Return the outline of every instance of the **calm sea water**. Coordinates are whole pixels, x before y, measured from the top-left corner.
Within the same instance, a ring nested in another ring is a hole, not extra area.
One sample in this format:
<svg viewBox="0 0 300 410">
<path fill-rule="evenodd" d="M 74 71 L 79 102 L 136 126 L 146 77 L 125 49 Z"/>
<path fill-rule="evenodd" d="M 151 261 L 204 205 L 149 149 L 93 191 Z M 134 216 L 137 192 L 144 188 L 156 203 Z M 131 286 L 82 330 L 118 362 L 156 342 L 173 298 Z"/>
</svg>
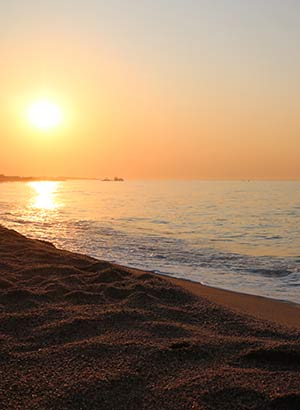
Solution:
<svg viewBox="0 0 300 410">
<path fill-rule="evenodd" d="M 70 181 L 64 182 L 0 183 L 0 223 L 31 237 L 43 239 L 53 242 L 59 247 L 127 265 L 155 271 L 219 287 L 300 303 L 300 182 L 264 182 L 148 181 L 106 182 L 94 181 Z"/>
</svg>

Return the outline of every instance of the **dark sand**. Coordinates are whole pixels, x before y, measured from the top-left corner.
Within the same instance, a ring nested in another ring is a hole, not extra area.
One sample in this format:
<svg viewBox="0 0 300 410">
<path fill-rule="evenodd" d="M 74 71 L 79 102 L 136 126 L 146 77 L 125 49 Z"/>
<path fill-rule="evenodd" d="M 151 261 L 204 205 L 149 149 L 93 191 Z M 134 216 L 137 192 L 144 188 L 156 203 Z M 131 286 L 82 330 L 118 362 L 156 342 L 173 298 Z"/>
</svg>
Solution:
<svg viewBox="0 0 300 410">
<path fill-rule="evenodd" d="M 57 249 L 50 244 L 28 239 L 13 231 L 0 227 L 0 409 L 23 410 L 131 409 L 180 410 L 190 409 L 287 410 L 300 409 L 300 318 L 298 306 L 211 288 L 176 279 L 164 278 L 148 273 L 121 267 Z"/>
</svg>

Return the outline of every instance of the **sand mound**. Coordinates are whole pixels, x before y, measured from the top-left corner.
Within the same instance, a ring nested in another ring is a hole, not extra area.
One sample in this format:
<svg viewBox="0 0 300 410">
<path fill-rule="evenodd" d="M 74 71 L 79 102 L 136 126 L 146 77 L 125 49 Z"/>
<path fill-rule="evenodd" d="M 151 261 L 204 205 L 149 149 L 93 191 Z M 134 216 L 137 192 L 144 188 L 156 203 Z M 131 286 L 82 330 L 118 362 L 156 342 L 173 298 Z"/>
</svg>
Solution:
<svg viewBox="0 0 300 410">
<path fill-rule="evenodd" d="M 288 395 L 274 399 L 271 403 L 271 408 L 275 410 L 299 410 L 300 406 L 300 395 L 298 394 L 290 394 L 292 395 Z"/>
<path fill-rule="evenodd" d="M 299 409 L 300 385 L 300 334 L 296 331 L 258 320 L 215 304 L 202 297 L 193 296 L 186 290 L 150 273 L 144 273 L 56 249 L 52 244 L 28 239 L 17 233 L 0 227 L 0 408 L 6 410 L 80 410 L 132 410 L 153 409 L 168 410 L 203 409 L 272 410 Z"/>
<path fill-rule="evenodd" d="M 12 282 L 9 281 L 5 279 L 0 279 L 0 289 L 6 289 L 13 286 Z"/>
<path fill-rule="evenodd" d="M 292 346 L 288 345 L 282 346 L 277 346 L 273 348 L 262 348 L 251 351 L 244 355 L 242 359 L 258 367 L 262 367 L 273 368 L 283 370 L 291 370 L 300 371 L 300 345 L 294 345 Z"/>
</svg>

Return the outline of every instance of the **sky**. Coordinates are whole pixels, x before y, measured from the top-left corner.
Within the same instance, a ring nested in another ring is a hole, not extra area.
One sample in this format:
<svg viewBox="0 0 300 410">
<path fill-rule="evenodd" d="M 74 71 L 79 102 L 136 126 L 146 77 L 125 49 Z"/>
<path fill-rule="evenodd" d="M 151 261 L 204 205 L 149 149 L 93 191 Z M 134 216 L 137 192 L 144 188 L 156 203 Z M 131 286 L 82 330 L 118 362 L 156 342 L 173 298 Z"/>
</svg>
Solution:
<svg viewBox="0 0 300 410">
<path fill-rule="evenodd" d="M 118 175 L 126 178 L 241 179 L 300 179 L 300 2 L 296 0 L 115 0 L 51 0 L 11 0 L 0 4 L 0 172 L 9 175 L 106 177 Z M 29 105 L 40 98 L 46 98 L 60 106 L 63 113 L 62 124 L 48 131 L 35 128 L 25 116 Z"/>
</svg>

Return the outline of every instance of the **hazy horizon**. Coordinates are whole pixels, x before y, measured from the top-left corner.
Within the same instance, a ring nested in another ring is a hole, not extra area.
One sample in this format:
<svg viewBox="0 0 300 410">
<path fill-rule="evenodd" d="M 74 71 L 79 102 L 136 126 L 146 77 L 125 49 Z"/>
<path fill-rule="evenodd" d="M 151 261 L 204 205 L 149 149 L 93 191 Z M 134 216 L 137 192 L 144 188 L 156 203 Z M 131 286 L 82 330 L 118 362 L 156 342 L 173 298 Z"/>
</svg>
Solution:
<svg viewBox="0 0 300 410">
<path fill-rule="evenodd" d="M 282 182 L 295 182 L 300 181 L 300 177 L 298 178 L 234 178 L 210 178 L 192 177 L 188 178 L 180 177 L 146 177 L 142 178 L 138 177 L 130 177 L 125 179 L 120 175 L 113 174 L 109 175 L 104 175 L 90 176 L 58 174 L 33 175 L 31 174 L 20 175 L 15 173 L 10 175 L 6 174 L 0 172 L 0 176 L 6 177 L 29 178 L 39 178 L 43 179 L 52 178 L 50 179 L 60 178 L 75 179 L 100 180 L 108 177 L 112 181 L 114 177 L 123 178 L 124 180 L 133 181 L 141 180 L 146 181 L 217 181 L 230 181 L 261 182 L 265 181 Z"/>
<path fill-rule="evenodd" d="M 222 182 L 263 182 L 296 182 L 300 181 L 300 177 L 298 178 L 244 178 L 208 178 L 194 177 L 190 178 L 178 177 L 155 177 L 157 178 L 150 177 L 146 177 L 142 178 L 138 177 L 133 177 L 125 178 L 121 175 L 117 175 L 113 174 L 109 175 L 87 176 L 75 175 L 56 175 L 55 173 L 51 175 L 29 175 L 31 174 L 24 175 L 20 175 L 14 174 L 10 175 L 4 174 L 0 172 L 0 176 L 15 178 L 34 178 L 43 180 L 47 182 L 47 178 L 55 179 L 64 178 L 72 180 L 98 180 L 102 183 L 102 179 L 108 178 L 112 183 L 115 177 L 123 179 L 123 181 L 162 181 L 172 181 L 176 182 L 185 181 Z"/>
<path fill-rule="evenodd" d="M 198 0 L 161 0 L 154 3 L 149 0 L 113 0 L 109 3 L 93 0 L 84 1 L 55 0 L 50 3 L 31 0 L 23 3 L 13 0 L 2 5 L 0 18 L 1 30 L 0 45 L 2 65 L 0 77 L 1 94 L 0 99 L 0 172 L 7 175 L 104 177 L 117 175 L 129 179 L 276 180 L 296 180 L 300 178 L 300 98 L 299 70 L 300 66 L 300 3 L 294 0 L 267 0 L 262 4 L 257 0 Z M 61 124 L 50 130 L 40 130 L 27 121 L 25 113 L 32 102 L 41 98 L 50 99 L 60 106 L 63 114 Z"/>
</svg>

